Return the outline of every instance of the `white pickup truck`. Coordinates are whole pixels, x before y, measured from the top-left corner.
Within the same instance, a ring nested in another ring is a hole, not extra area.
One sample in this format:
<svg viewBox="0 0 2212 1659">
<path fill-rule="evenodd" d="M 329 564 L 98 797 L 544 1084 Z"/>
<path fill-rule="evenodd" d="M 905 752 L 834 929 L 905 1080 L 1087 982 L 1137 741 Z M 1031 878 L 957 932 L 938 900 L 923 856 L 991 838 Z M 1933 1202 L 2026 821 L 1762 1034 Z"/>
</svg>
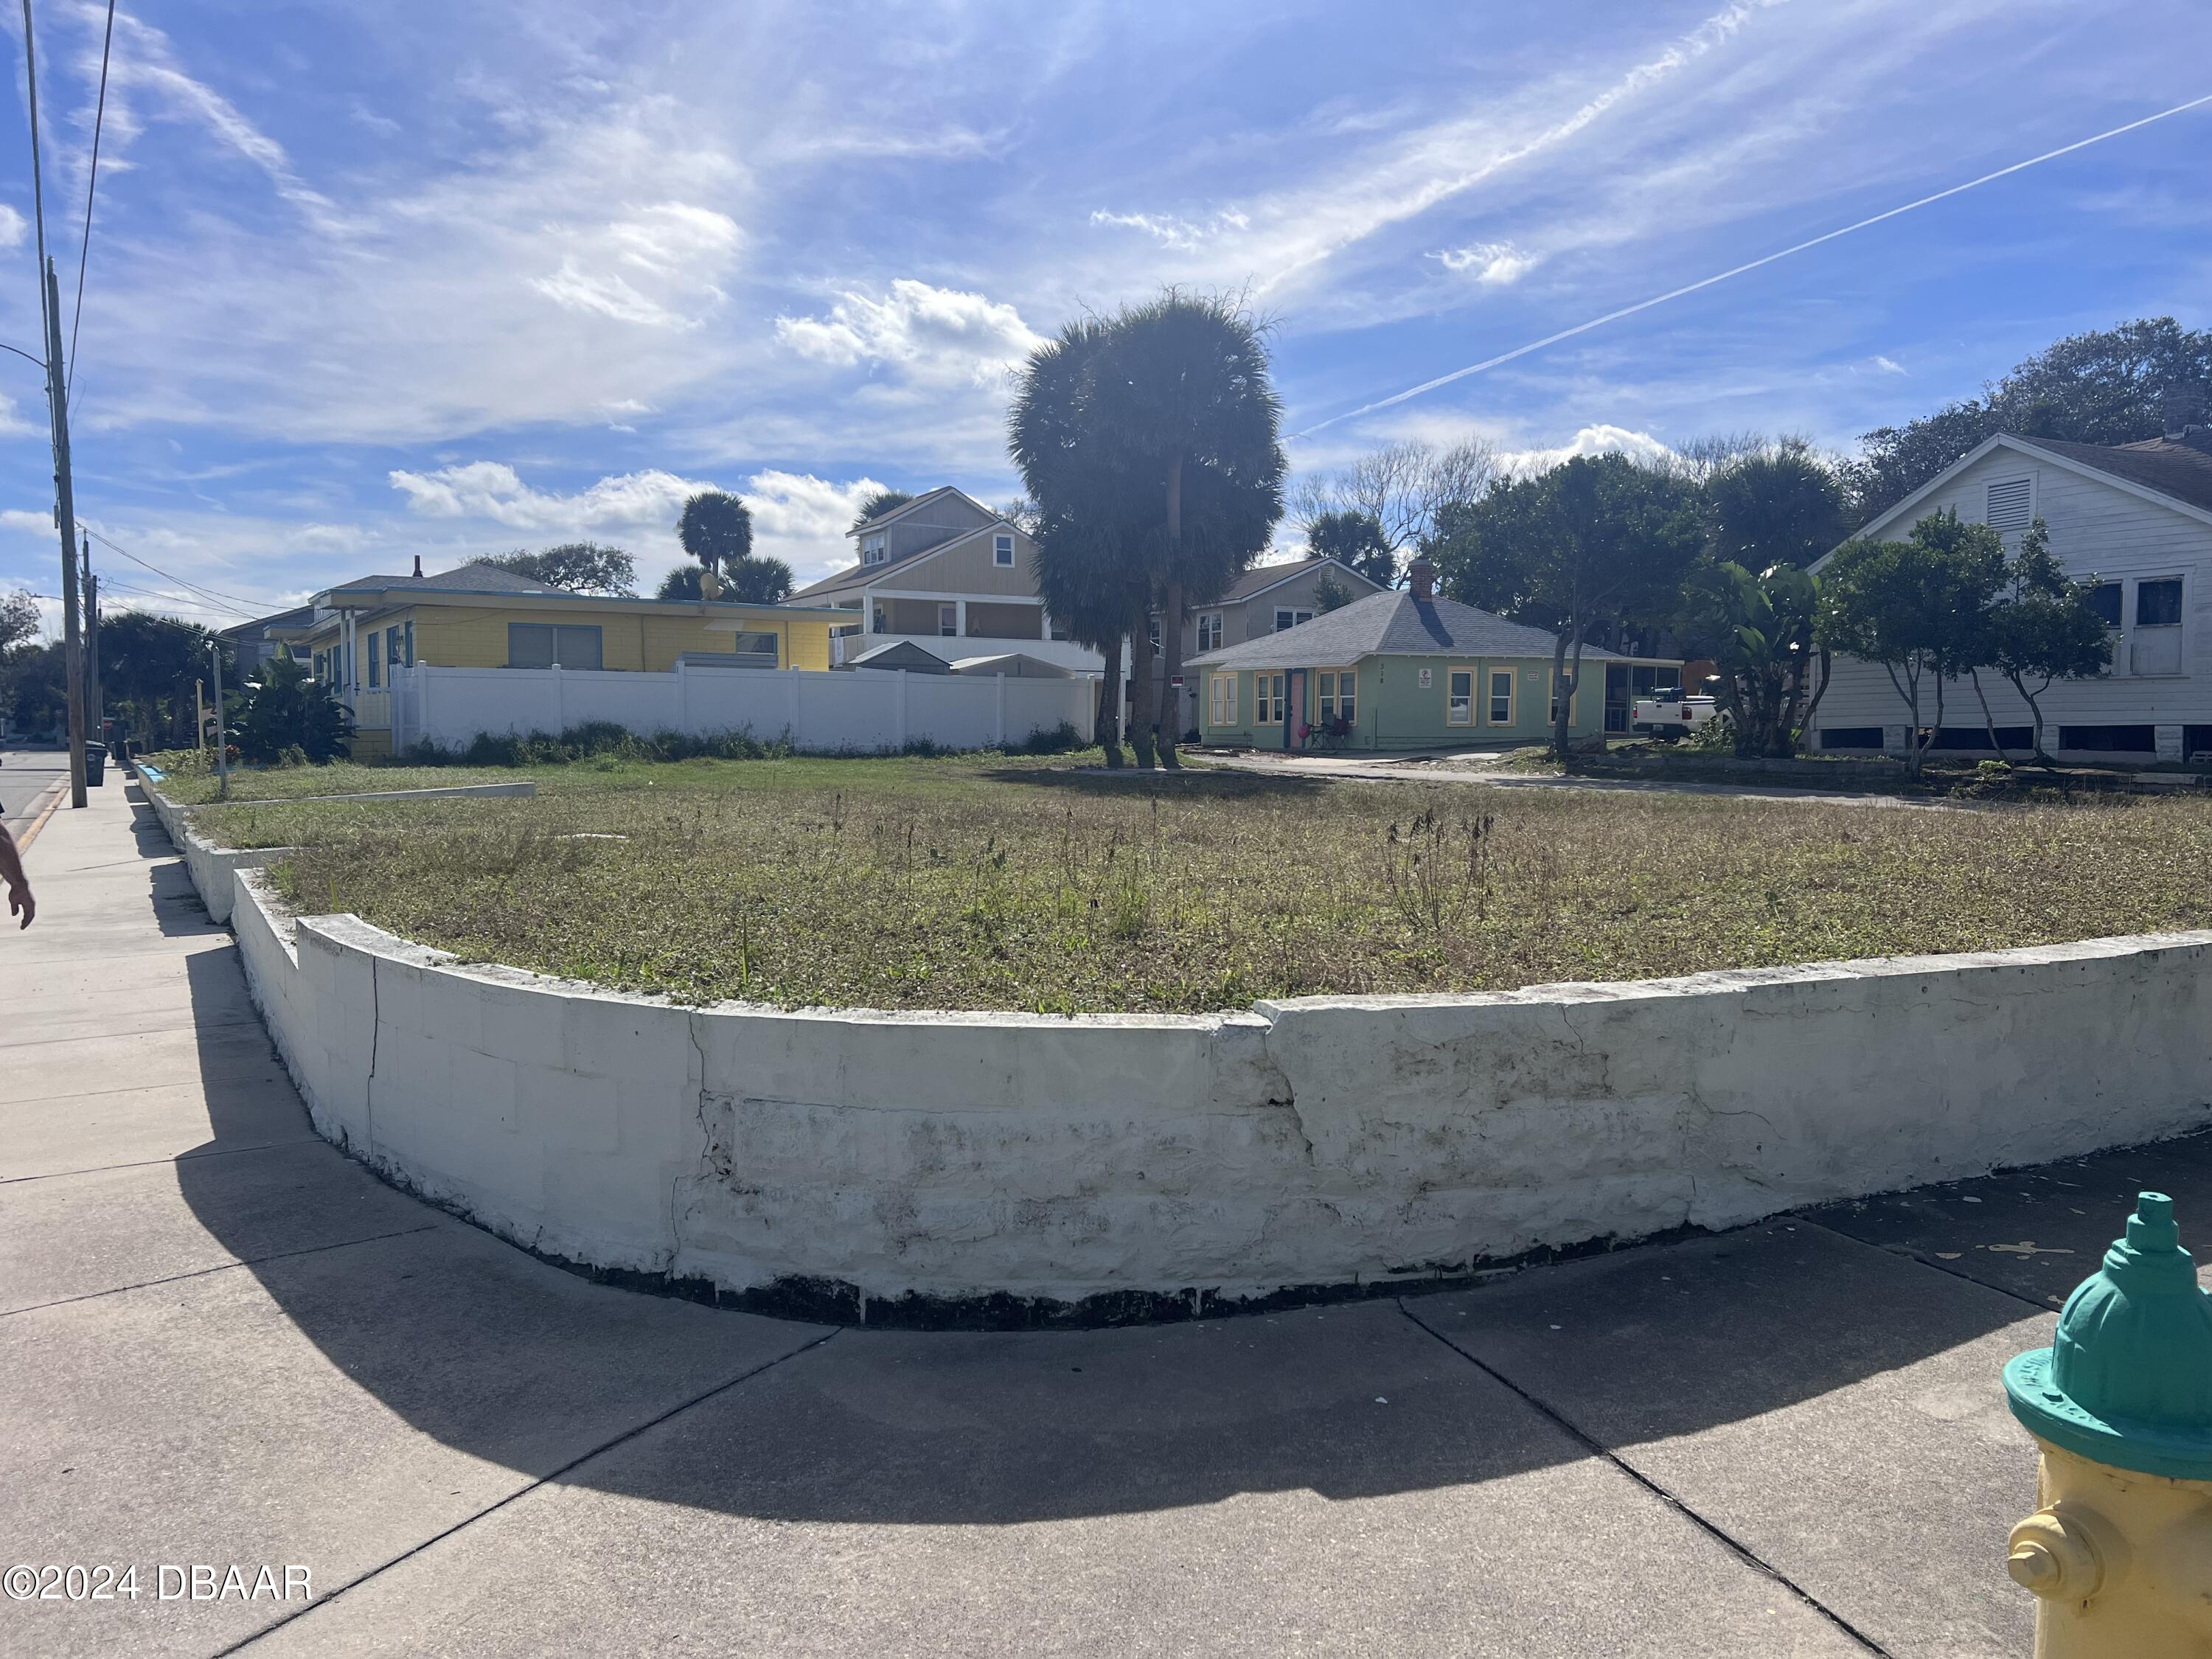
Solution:
<svg viewBox="0 0 2212 1659">
<path fill-rule="evenodd" d="M 1717 701 L 1710 696 L 1684 695 L 1680 690 L 1668 690 L 1633 702 L 1631 726 L 1634 734 L 1652 736 L 1670 743 L 1718 718 Z"/>
</svg>

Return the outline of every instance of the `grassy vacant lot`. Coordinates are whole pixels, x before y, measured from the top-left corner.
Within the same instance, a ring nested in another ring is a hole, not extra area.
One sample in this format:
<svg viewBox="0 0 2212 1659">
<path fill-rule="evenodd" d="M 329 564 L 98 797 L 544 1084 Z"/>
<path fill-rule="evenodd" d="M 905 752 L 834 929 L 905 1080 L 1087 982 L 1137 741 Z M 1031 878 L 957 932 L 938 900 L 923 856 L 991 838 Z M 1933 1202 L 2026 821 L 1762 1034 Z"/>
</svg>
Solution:
<svg viewBox="0 0 2212 1659">
<path fill-rule="evenodd" d="M 339 763 L 327 765 L 264 769 L 240 767 L 233 771 L 228 798 L 234 801 L 275 800 L 318 795 L 450 787 L 454 785 L 515 781 L 518 773 L 506 769 L 485 768 L 381 766 Z M 149 763 L 167 768 L 173 761 L 187 763 L 165 771 L 162 789 L 180 805 L 216 802 L 220 787 L 217 775 L 187 752 L 147 756 Z"/>
<path fill-rule="evenodd" d="M 1338 783 L 1200 772 L 1178 780 L 1111 781 L 1068 763 L 992 759 L 597 762 L 540 770 L 538 799 L 353 806 L 282 801 L 211 809 L 199 816 L 220 840 L 307 849 L 276 873 L 285 896 L 307 913 L 342 909 L 460 955 L 687 998 L 887 1007 L 1204 1012 L 1288 994 L 1505 988 L 1565 979 L 1638 977 L 1813 959 L 1997 947 L 2206 924 L 2212 916 L 2212 816 L 2200 802 L 2135 799 L 1966 811 L 1561 789 Z"/>
</svg>

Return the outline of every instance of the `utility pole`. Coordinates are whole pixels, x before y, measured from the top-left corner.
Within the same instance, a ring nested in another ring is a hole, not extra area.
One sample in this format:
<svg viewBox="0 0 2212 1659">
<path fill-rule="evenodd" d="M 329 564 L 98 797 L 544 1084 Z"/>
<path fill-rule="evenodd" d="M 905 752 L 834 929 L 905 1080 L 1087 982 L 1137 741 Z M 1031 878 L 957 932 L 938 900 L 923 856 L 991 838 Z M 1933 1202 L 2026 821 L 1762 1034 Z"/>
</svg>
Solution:
<svg viewBox="0 0 2212 1659">
<path fill-rule="evenodd" d="M 89 728 L 98 742 L 106 742 L 104 718 L 104 702 L 99 643 L 100 617 L 97 576 L 91 569 L 88 532 L 82 532 L 82 566 L 86 639 L 87 688 L 86 696 Z"/>
<path fill-rule="evenodd" d="M 64 580 L 63 596 L 65 616 L 65 672 L 68 691 L 68 733 L 72 808 L 87 806 L 85 707 L 85 683 L 73 497 L 64 383 L 62 368 L 58 282 L 50 259 L 46 272 L 48 316 L 49 392 L 53 431 L 58 526 L 60 533 Z"/>
<path fill-rule="evenodd" d="M 56 520 L 61 544 L 64 620 L 64 671 L 68 700 L 69 764 L 72 808 L 81 810 L 88 805 L 84 746 L 84 708 L 80 603 L 77 590 L 77 555 L 67 421 L 67 392 L 60 335 L 58 279 L 45 247 L 34 52 L 30 0 L 23 0 L 27 66 L 27 88 L 33 161 L 34 210 L 46 337 L 46 368 L 57 495 Z"/>
<path fill-rule="evenodd" d="M 218 642 L 210 641 L 209 647 L 213 678 L 216 750 L 219 780 L 219 798 L 227 799 L 228 775 L 221 662 L 221 647 Z"/>
</svg>

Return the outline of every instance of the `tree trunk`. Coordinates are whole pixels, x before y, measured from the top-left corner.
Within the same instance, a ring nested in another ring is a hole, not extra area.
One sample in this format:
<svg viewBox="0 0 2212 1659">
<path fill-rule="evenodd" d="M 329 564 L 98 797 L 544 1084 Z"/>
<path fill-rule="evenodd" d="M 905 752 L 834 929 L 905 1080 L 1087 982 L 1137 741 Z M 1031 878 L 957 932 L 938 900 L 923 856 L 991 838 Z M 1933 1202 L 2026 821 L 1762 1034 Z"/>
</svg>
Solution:
<svg viewBox="0 0 2212 1659">
<path fill-rule="evenodd" d="M 1181 582 L 1180 545 L 1183 459 L 1179 453 L 1170 463 L 1167 480 L 1168 572 L 1164 591 L 1163 642 L 1165 659 L 1162 676 L 1162 695 L 1166 716 L 1160 724 L 1158 752 L 1161 763 L 1169 769 L 1181 769 L 1176 747 L 1182 732 L 1182 694 L 1174 683 L 1182 672 L 1182 586 Z"/>
<path fill-rule="evenodd" d="M 1569 639 L 1567 635 L 1556 635 L 1552 687 L 1555 707 L 1553 725 L 1553 738 L 1555 757 L 1564 763 L 1569 757 L 1570 707 L 1572 690 L 1565 666 Z M 1571 617 L 1570 627 L 1577 667 L 1578 672 L 1583 624 L 1579 611 Z"/>
<path fill-rule="evenodd" d="M 1132 636 L 1133 703 L 1129 737 L 1139 769 L 1152 769 L 1155 764 L 1153 656 L 1146 618 L 1140 615 Z"/>
<path fill-rule="evenodd" d="M 2045 722 L 2039 702 L 2040 691 L 2030 693 L 2024 684 L 2024 676 L 2008 673 L 2008 678 L 2030 708 L 2033 724 L 2033 761 L 2048 769 L 2056 770 L 2056 763 L 2048 755 L 2044 745 Z M 2047 690 L 2050 682 L 2046 679 L 2042 690 Z"/>
<path fill-rule="evenodd" d="M 1106 766 L 1111 769 L 1120 769 L 1124 764 L 1119 734 L 1121 704 L 1125 682 L 1123 662 L 1124 641 L 1117 636 L 1104 647 L 1104 677 L 1101 684 L 1094 736 L 1103 750 Z"/>
<path fill-rule="evenodd" d="M 1992 752 L 2000 759 L 2004 758 L 2004 751 L 1998 740 L 1992 714 L 1984 693 L 1980 684 L 1978 668 L 1970 671 L 1970 678 L 1984 718 L 1985 730 L 1990 743 Z"/>
<path fill-rule="evenodd" d="M 1799 729 L 1808 734 L 1819 705 L 1828 686 L 1832 671 L 1832 653 L 1824 647 L 1820 652 L 1818 662 L 1819 672 L 1818 683 L 1798 724 Z"/>
</svg>

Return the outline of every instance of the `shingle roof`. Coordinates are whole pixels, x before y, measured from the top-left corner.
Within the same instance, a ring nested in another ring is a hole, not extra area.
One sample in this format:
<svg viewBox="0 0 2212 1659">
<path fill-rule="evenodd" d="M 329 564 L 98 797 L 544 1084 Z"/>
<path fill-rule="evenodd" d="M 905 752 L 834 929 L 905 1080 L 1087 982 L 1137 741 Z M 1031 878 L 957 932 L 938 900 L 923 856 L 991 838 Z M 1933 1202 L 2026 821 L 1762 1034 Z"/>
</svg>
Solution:
<svg viewBox="0 0 2212 1659">
<path fill-rule="evenodd" d="M 1548 631 L 1515 623 L 1476 608 L 1445 599 L 1424 600 L 1406 591 L 1387 591 L 1355 601 L 1291 629 L 1190 658 L 1191 665 L 1240 668 L 1298 667 L 1353 662 L 1374 655 L 1552 657 L 1557 637 Z M 1627 660 L 1615 653 L 1585 644 L 1583 653 L 1585 660 Z"/>
<path fill-rule="evenodd" d="M 2212 455 L 2190 443 L 2160 438 L 2117 446 L 2101 446 L 2008 434 L 2020 443 L 2045 451 L 2163 494 L 2199 509 L 2212 511 Z"/>
<path fill-rule="evenodd" d="M 369 575 L 336 586 L 331 592 L 424 589 L 479 592 L 494 592 L 546 594 L 562 594 L 572 592 L 530 579 L 495 565 L 473 561 L 451 570 L 430 575 Z"/>
<path fill-rule="evenodd" d="M 1370 588 L 1379 588 L 1379 585 L 1340 562 L 1318 556 L 1271 565 L 1255 567 L 1243 573 L 1214 603 L 1229 604 L 1240 602 L 1272 586 L 1326 565 L 1332 565 Z"/>
</svg>

